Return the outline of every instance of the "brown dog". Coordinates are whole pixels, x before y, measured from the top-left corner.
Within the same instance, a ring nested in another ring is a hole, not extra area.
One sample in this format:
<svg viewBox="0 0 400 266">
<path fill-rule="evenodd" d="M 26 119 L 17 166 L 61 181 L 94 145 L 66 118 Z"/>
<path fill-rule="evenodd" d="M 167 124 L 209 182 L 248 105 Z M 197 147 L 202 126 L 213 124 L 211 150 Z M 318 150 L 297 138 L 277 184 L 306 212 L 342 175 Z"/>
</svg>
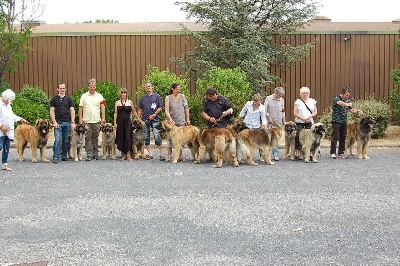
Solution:
<svg viewBox="0 0 400 266">
<path fill-rule="evenodd" d="M 35 121 L 35 126 L 24 124 L 19 125 L 16 129 L 15 134 L 16 134 L 18 157 L 19 161 L 25 160 L 23 155 L 26 147 L 29 142 L 31 147 L 32 153 L 32 163 L 38 163 L 37 156 L 37 149 L 40 149 L 41 158 L 42 162 L 49 162 L 46 157 L 46 147 L 49 136 L 51 125 L 49 119 L 39 119 Z"/>
<path fill-rule="evenodd" d="M 100 126 L 100 130 L 102 133 L 102 159 L 105 160 L 109 155 L 114 161 L 116 158 L 116 154 L 115 141 L 116 135 L 114 127 L 111 123 L 105 123 Z"/>
<path fill-rule="evenodd" d="M 284 126 L 285 138 L 285 153 L 283 159 L 286 159 L 290 154 L 290 159 L 293 160 L 295 159 L 295 146 L 296 128 L 296 124 L 292 121 L 287 121 Z"/>
<path fill-rule="evenodd" d="M 195 162 L 200 163 L 204 158 L 207 151 L 210 156 L 215 152 L 217 156 L 217 163 L 213 166 L 217 168 L 222 167 L 223 160 L 225 157 L 227 161 L 232 162 L 234 166 L 239 166 L 238 161 L 236 155 L 236 141 L 235 137 L 233 133 L 230 129 L 224 128 L 210 128 L 202 130 L 200 135 L 199 142 L 200 145 L 199 150 L 199 156 Z"/>
<path fill-rule="evenodd" d="M 142 120 L 138 119 L 134 119 L 132 123 L 132 152 L 133 150 L 132 158 L 137 159 L 142 158 L 146 158 L 145 151 L 145 143 L 144 145 L 145 138 L 145 134 L 144 132 L 145 128 L 145 124 Z"/>
<path fill-rule="evenodd" d="M 353 147 L 355 142 L 357 142 L 357 150 L 359 159 L 369 159 L 368 154 L 369 141 L 370 141 L 374 124 L 374 121 L 371 116 L 362 116 L 358 122 L 352 121 L 348 122 L 346 141 L 345 150 L 345 154 L 349 148 L 349 150 L 351 155 L 356 155 L 353 151 Z"/>
<path fill-rule="evenodd" d="M 262 151 L 262 155 L 265 162 L 270 165 L 275 164 L 271 159 L 272 148 L 277 145 L 278 141 L 281 136 L 281 129 L 278 125 L 274 125 L 269 131 L 264 128 L 256 129 L 246 129 L 242 131 L 238 134 L 237 140 L 239 148 L 238 154 L 245 153 L 247 160 L 250 165 L 257 166 L 258 164 L 253 161 L 252 157 L 256 149 Z"/>
<path fill-rule="evenodd" d="M 299 135 L 299 139 L 301 147 L 301 154 L 304 159 L 304 160 L 307 164 L 310 160 L 310 155 L 312 156 L 313 162 L 317 163 L 318 162 L 317 155 L 321 142 L 324 137 L 326 133 L 326 129 L 324 124 L 322 123 L 316 123 L 312 125 L 310 129 L 308 129 L 304 128 L 300 130 Z"/>
<path fill-rule="evenodd" d="M 87 130 L 87 127 L 83 124 L 77 124 L 74 130 L 71 130 L 70 143 L 70 147 L 71 145 L 70 151 L 72 152 L 75 163 L 76 162 L 83 159 L 82 157 L 82 153 L 84 141 L 84 137 Z"/>
</svg>

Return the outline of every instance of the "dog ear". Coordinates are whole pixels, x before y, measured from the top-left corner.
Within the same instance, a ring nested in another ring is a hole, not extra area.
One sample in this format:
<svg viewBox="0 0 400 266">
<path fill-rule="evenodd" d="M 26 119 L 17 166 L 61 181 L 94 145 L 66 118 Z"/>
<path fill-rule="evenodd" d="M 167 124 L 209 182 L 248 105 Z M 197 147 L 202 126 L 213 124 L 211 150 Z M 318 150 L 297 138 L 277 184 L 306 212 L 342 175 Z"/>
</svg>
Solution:
<svg viewBox="0 0 400 266">
<path fill-rule="evenodd" d="M 35 123 L 35 127 L 38 127 L 40 122 L 40 119 L 37 119 Z"/>
<path fill-rule="evenodd" d="M 100 127 L 100 131 L 104 131 L 104 124 L 101 124 Z"/>
</svg>

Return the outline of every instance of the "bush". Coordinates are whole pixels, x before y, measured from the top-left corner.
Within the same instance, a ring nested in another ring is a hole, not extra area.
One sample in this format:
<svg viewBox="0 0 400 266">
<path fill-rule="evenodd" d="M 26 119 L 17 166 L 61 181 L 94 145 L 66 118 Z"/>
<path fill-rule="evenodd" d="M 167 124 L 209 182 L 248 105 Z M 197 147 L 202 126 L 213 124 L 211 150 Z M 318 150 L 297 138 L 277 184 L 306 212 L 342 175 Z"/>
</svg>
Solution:
<svg viewBox="0 0 400 266">
<path fill-rule="evenodd" d="M 185 75 L 181 76 L 177 76 L 175 73 L 171 73 L 169 69 L 161 71 L 156 67 L 149 65 L 148 68 L 148 73 L 145 77 L 141 84 L 136 93 L 138 101 L 140 100 L 142 96 L 146 94 L 145 85 L 145 81 L 150 81 L 153 85 L 153 92 L 159 94 L 162 98 L 165 105 L 165 98 L 169 93 L 172 84 L 176 83 L 180 84 L 181 88 L 181 93 L 185 95 L 189 100 L 190 94 L 187 88 L 189 81 L 188 77 Z M 163 111 L 160 118 L 165 119 L 165 112 Z M 192 108 L 189 104 L 190 111 L 192 111 Z M 162 109 L 165 110 L 165 107 Z M 192 114 L 189 115 L 192 117 Z"/>
<path fill-rule="evenodd" d="M 393 106 L 393 113 L 395 117 L 397 125 L 398 124 L 400 123 L 400 92 L 397 90 L 394 89 L 390 91 L 389 101 Z"/>
<path fill-rule="evenodd" d="M 104 98 L 106 102 L 106 121 L 112 123 L 113 123 L 114 119 L 114 110 L 115 102 L 119 99 L 118 95 L 119 87 L 114 84 L 111 82 L 97 82 L 96 85 L 96 92 L 101 93 Z M 75 111 L 76 117 L 78 117 L 78 113 L 80 98 L 82 94 L 88 91 L 88 87 L 76 91 L 72 97 L 75 107 Z"/>
<path fill-rule="evenodd" d="M 191 123 L 200 127 L 206 126 L 206 121 L 202 118 L 203 104 L 205 97 L 206 88 L 212 87 L 216 88 L 218 94 L 226 97 L 231 102 L 234 112 L 232 116 L 237 117 L 245 104 L 250 99 L 253 92 L 248 81 L 245 73 L 240 68 L 228 69 L 214 68 L 204 74 L 197 82 L 197 89 L 195 95 L 189 98 L 188 100 L 191 107 Z"/>
<path fill-rule="evenodd" d="M 22 91 L 17 94 L 16 95 L 15 99 L 12 103 L 12 108 L 14 113 L 18 116 L 22 117 L 28 121 L 29 123 L 33 125 L 37 119 L 41 118 L 46 119 L 50 119 L 49 110 L 49 100 L 44 92 L 40 88 L 36 87 L 30 87 L 29 85 L 25 85 Z"/>
<path fill-rule="evenodd" d="M 367 100 L 357 100 L 353 101 L 353 106 L 355 109 L 359 109 L 363 111 L 365 115 L 371 115 L 375 121 L 375 124 L 373 129 L 372 138 L 383 138 L 388 125 L 391 118 L 391 112 L 390 108 L 387 103 L 385 103 L 371 98 Z M 328 106 L 324 111 L 319 121 L 325 124 L 327 131 L 327 137 L 330 137 L 332 134 L 332 124 L 331 126 L 332 108 Z M 348 117 L 348 121 L 354 120 L 358 120 L 359 116 L 351 113 L 349 113 Z"/>
<path fill-rule="evenodd" d="M 2 81 L 0 88 L 0 94 L 4 91 L 8 89 L 11 89 L 11 85 L 8 83 L 4 81 Z"/>
</svg>

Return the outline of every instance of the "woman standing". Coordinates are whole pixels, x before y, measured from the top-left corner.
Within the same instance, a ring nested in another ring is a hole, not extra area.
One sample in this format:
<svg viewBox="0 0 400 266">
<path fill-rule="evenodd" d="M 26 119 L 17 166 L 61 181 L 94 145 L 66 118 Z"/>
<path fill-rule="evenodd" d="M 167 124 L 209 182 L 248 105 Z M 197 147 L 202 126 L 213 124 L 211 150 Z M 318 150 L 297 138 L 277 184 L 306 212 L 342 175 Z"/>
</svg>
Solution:
<svg viewBox="0 0 400 266">
<path fill-rule="evenodd" d="M 10 140 L 14 140 L 14 122 L 20 121 L 23 123 L 27 123 L 27 121 L 18 116 L 14 114 L 11 106 L 11 102 L 15 99 L 15 94 L 12 90 L 8 89 L 2 93 L 0 104 L 0 150 L 3 150 L 2 155 L 2 162 L 3 170 L 9 171 L 13 170 L 8 166 L 8 158 L 10 146 Z"/>
<path fill-rule="evenodd" d="M 302 87 L 300 90 L 300 98 L 295 101 L 294 106 L 294 113 L 297 130 L 295 141 L 295 157 L 298 159 L 300 155 L 300 150 L 299 133 L 302 128 L 307 128 L 307 129 L 311 128 L 311 127 L 314 122 L 314 118 L 317 114 L 317 109 L 316 105 L 317 101 L 311 98 L 310 97 L 310 89 L 307 87 Z"/>
<path fill-rule="evenodd" d="M 239 115 L 241 118 L 245 116 L 244 122 L 248 128 L 260 128 L 262 125 L 265 129 L 269 129 L 268 128 L 266 117 L 265 106 L 261 104 L 262 100 L 262 98 L 260 94 L 256 94 L 252 96 L 251 101 L 248 101 L 245 105 L 241 111 Z"/>
<path fill-rule="evenodd" d="M 120 88 L 118 93 L 119 97 L 119 100 L 115 102 L 114 122 L 114 126 L 116 130 L 116 137 L 117 149 L 121 151 L 122 155 L 120 160 L 125 160 L 132 161 L 130 153 L 132 145 L 132 112 L 137 118 L 137 114 L 132 104 L 132 101 L 128 99 L 127 94 L 127 88 Z"/>
<path fill-rule="evenodd" d="M 180 93 L 181 88 L 178 83 L 173 83 L 170 88 L 169 95 L 166 96 L 165 101 L 165 112 L 167 119 L 174 123 L 177 127 L 178 126 L 190 125 L 190 120 L 188 104 L 185 95 Z M 168 161 L 172 161 L 172 144 L 170 139 L 167 146 Z M 181 153 L 180 160 L 183 160 Z"/>
</svg>

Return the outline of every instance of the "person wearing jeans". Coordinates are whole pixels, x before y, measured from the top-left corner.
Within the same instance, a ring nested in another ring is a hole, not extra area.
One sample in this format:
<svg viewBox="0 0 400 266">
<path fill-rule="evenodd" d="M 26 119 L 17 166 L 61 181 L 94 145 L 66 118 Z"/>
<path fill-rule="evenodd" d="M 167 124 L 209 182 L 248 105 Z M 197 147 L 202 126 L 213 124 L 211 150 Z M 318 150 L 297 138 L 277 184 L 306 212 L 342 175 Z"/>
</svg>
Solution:
<svg viewBox="0 0 400 266">
<path fill-rule="evenodd" d="M 75 117 L 74 105 L 73 101 L 70 97 L 66 95 L 66 88 L 65 83 L 59 83 L 57 86 L 58 95 L 51 98 L 50 105 L 50 117 L 51 117 L 54 129 L 54 137 L 55 139 L 53 147 L 53 161 L 56 165 L 59 161 L 61 139 L 62 139 L 62 149 L 61 153 L 62 161 L 67 161 L 67 155 L 68 151 L 71 128 L 74 129 L 75 125 L 74 121 Z"/>
</svg>

